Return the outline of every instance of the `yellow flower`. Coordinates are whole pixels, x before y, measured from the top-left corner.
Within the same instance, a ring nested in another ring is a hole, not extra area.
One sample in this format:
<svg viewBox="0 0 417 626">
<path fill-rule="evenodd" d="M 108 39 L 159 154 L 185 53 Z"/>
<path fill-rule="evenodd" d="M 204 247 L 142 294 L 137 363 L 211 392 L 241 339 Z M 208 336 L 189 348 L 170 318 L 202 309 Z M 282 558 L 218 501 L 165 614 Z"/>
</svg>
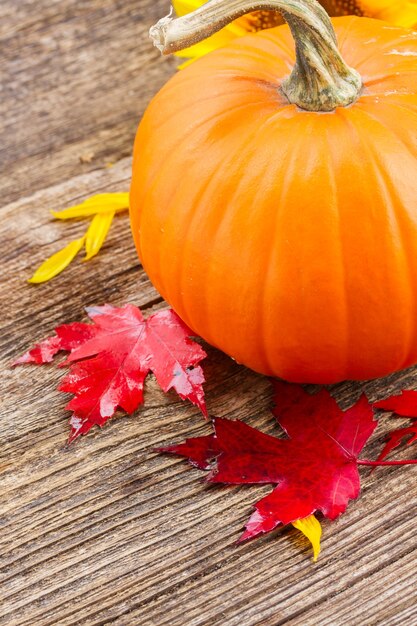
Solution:
<svg viewBox="0 0 417 626">
<path fill-rule="evenodd" d="M 98 253 L 106 238 L 115 214 L 123 211 L 127 211 L 129 206 L 129 193 L 109 193 L 95 195 L 80 204 L 70 207 L 59 212 L 52 212 L 54 217 L 62 220 L 86 218 L 92 218 L 89 226 L 84 236 L 72 242 L 46 260 L 28 281 L 32 283 L 42 283 L 48 281 L 63 271 L 84 247 L 86 252 L 85 260 L 89 260 Z"/>
<path fill-rule="evenodd" d="M 417 0 L 319 0 L 331 16 L 336 16 L 353 14 L 381 19 L 396 25 L 410 28 L 417 25 Z M 278 12 L 269 11 L 258 11 L 239 18 L 208 39 L 176 54 L 176 56 L 189 59 L 186 63 L 179 66 L 179 70 L 211 51 L 226 45 L 237 37 L 243 36 L 251 32 L 273 27 L 284 22 Z M 205 4 L 206 0 L 173 0 L 173 6 L 177 15 L 182 16 L 196 9 Z"/>
</svg>

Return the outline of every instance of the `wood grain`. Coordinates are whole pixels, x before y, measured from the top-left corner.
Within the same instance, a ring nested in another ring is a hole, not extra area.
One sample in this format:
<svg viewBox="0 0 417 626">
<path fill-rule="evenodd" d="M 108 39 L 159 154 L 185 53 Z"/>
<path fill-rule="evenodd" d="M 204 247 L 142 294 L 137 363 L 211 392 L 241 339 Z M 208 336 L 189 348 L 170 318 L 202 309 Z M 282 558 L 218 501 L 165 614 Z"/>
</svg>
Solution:
<svg viewBox="0 0 417 626">
<path fill-rule="evenodd" d="M 0 623 L 14 626 L 91 625 L 191 626 L 368 625 L 400 626 L 417 624 L 415 520 L 417 509 L 414 467 L 362 470 L 363 494 L 336 523 L 324 522 L 323 552 L 317 565 L 312 565 L 309 547 L 295 530 L 285 529 L 246 545 L 235 544 L 253 503 L 270 488 L 207 486 L 199 472 L 180 460 L 153 454 L 153 447 L 211 431 L 194 407 L 172 395 L 164 396 L 151 377 L 146 384 L 146 406 L 131 417 L 121 416 L 69 447 L 64 443 L 68 434 L 66 398 L 55 390 L 62 373 L 56 367 L 9 369 L 10 361 L 59 323 L 84 319 L 83 307 L 93 304 L 133 302 L 150 311 L 165 306 L 138 263 L 125 215 L 116 219 L 102 254 L 87 264 L 77 262 L 56 280 L 35 288 L 25 280 L 45 257 L 85 230 L 85 222 L 59 223 L 49 219 L 49 208 L 61 208 L 96 192 L 128 189 L 131 163 L 129 157 L 135 126 L 150 97 L 173 70 L 173 62 L 161 61 L 143 36 L 149 24 L 166 11 L 166 2 L 142 0 L 3 0 L 0 6 L 2 94 L 0 105 L 2 216 L 0 231 L 3 264 L 0 278 L 2 390 L 0 466 L 1 531 L 0 536 Z M 211 415 L 241 419 L 272 433 L 270 382 L 208 347 L 206 396 Z M 331 392 L 347 407 L 365 390 L 373 400 L 404 386 L 417 388 L 416 367 L 385 380 L 337 385 Z M 365 453 L 374 458 L 392 421 L 386 415 Z M 81 163 L 79 157 L 94 151 L 93 163 Z"/>
<path fill-rule="evenodd" d="M 1 86 L 0 109 L 0 171 L 2 175 L 2 200 L 11 200 L 69 177 L 114 162 L 131 153 L 132 142 L 138 121 L 151 97 L 172 72 L 174 61 L 165 62 L 149 43 L 148 27 L 167 11 L 167 3 L 160 0 L 3 0 L 0 4 L 0 66 Z M 93 155 L 92 163 L 80 163 L 80 157 Z"/>
</svg>

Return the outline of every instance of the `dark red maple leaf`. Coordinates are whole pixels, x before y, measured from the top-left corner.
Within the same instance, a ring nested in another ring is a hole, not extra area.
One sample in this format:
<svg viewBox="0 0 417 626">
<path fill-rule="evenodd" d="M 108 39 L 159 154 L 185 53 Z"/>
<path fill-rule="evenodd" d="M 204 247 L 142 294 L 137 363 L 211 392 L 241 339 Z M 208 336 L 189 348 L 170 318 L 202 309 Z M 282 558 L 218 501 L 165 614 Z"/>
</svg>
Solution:
<svg viewBox="0 0 417 626">
<path fill-rule="evenodd" d="M 214 419 L 215 434 L 187 440 L 182 444 L 161 448 L 160 452 L 171 453 L 186 457 L 197 467 L 203 470 L 209 470 L 208 481 L 214 483 L 239 484 L 260 484 L 265 483 L 277 485 L 271 493 L 256 503 L 255 509 L 240 540 L 245 540 L 270 531 L 279 525 L 291 523 L 320 511 L 328 518 L 334 519 L 344 512 L 350 499 L 358 498 L 360 490 L 360 479 L 358 471 L 358 456 L 377 425 L 373 417 L 372 407 L 364 395 L 348 410 L 342 411 L 326 389 L 312 396 L 298 386 L 276 381 L 274 415 L 288 437 L 281 439 L 265 434 L 241 422 L 224 419 Z"/>
<path fill-rule="evenodd" d="M 14 365 L 29 363 L 41 364 L 51 362 L 55 354 L 61 350 L 70 352 L 65 365 L 70 365 L 69 372 L 58 389 L 75 395 L 66 408 L 72 411 L 70 442 L 79 435 L 87 433 L 94 425 L 102 426 L 120 407 L 130 414 L 143 402 L 144 381 L 150 371 L 154 374 L 163 391 L 174 389 L 182 399 L 188 399 L 207 416 L 203 387 L 204 375 L 199 362 L 207 356 L 201 346 L 189 338 L 192 332 L 172 310 L 159 311 L 145 320 L 138 308 L 132 305 L 120 307 L 105 306 L 86 309 L 94 324 L 75 323 L 57 327 L 55 336 L 45 339 L 17 360 Z"/>
<path fill-rule="evenodd" d="M 396 413 L 397 417 L 402 417 L 413 418 L 414 420 L 410 426 L 394 430 L 388 436 L 388 440 L 378 459 L 380 461 L 386 458 L 390 452 L 398 447 L 405 441 L 409 446 L 417 440 L 417 392 L 413 390 L 404 390 L 398 395 L 394 395 L 387 398 L 374 404 L 375 408 Z"/>
</svg>

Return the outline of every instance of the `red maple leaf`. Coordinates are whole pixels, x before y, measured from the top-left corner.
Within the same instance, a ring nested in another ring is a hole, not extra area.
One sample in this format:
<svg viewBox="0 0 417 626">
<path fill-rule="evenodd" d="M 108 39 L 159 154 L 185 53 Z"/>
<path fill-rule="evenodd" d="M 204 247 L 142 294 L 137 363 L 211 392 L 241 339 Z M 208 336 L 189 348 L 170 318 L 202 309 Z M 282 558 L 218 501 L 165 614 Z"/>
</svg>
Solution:
<svg viewBox="0 0 417 626">
<path fill-rule="evenodd" d="M 192 332 L 172 310 L 159 311 L 145 320 L 138 308 L 132 305 L 126 305 L 120 308 L 107 305 L 86 310 L 94 324 L 75 323 L 56 327 L 56 335 L 44 340 L 17 360 L 14 365 L 29 363 L 41 364 L 51 362 L 58 351 L 69 351 L 70 355 L 64 365 L 70 365 L 70 370 L 59 387 L 60 391 L 73 393 L 74 397 L 65 408 L 73 411 L 69 441 L 73 441 L 78 435 L 87 433 L 94 425 L 102 426 L 120 407 L 130 414 L 143 402 L 144 381 L 150 371 L 154 374 L 163 391 L 174 389 L 182 399 L 188 399 L 207 416 L 203 387 L 204 377 L 202 368 L 197 364 L 207 356 L 201 346 L 189 339 Z"/>
<path fill-rule="evenodd" d="M 214 419 L 215 434 L 186 440 L 183 444 L 161 448 L 160 451 L 187 457 L 191 463 L 203 470 L 209 470 L 208 481 L 214 483 L 239 484 L 260 484 L 265 483 L 277 485 L 271 493 L 256 503 L 254 512 L 250 518 L 240 541 L 271 531 L 279 525 L 291 523 L 320 511 L 328 518 L 334 519 L 344 512 L 350 499 L 358 498 L 360 490 L 360 479 L 358 471 L 358 456 L 377 425 L 373 417 L 372 407 L 364 395 L 349 410 L 343 411 L 325 389 L 314 395 L 307 394 L 301 386 L 279 382 L 275 384 L 275 408 L 273 413 L 288 437 L 281 439 L 265 434 L 241 422 L 224 419 Z"/>
<path fill-rule="evenodd" d="M 405 417 L 414 419 L 413 423 L 408 427 L 397 429 L 389 433 L 387 442 L 378 459 L 380 461 L 386 458 L 390 452 L 398 447 L 405 441 L 410 445 L 417 440 L 417 392 L 412 390 L 404 390 L 398 395 L 394 395 L 387 398 L 374 404 L 375 408 L 387 411 L 393 411 L 399 417 Z"/>
</svg>

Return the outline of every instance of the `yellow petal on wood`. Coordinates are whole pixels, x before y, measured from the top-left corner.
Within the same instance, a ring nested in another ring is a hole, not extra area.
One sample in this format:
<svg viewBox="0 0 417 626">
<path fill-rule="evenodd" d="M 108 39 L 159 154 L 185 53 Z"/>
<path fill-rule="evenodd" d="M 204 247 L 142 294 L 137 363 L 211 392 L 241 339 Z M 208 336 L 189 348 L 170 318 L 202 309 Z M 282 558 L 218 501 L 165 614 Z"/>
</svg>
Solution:
<svg viewBox="0 0 417 626">
<path fill-rule="evenodd" d="M 73 241 L 64 248 L 50 257 L 38 268 L 34 274 L 28 281 L 28 282 L 36 284 L 46 282 L 58 275 L 69 265 L 84 245 L 85 237 Z"/>
<path fill-rule="evenodd" d="M 86 252 L 85 261 L 89 260 L 97 254 L 101 248 L 106 238 L 115 215 L 115 211 L 111 211 L 106 213 L 99 213 L 94 216 L 87 231 L 85 241 Z"/>
<path fill-rule="evenodd" d="M 313 558 L 314 562 L 316 562 L 321 550 L 320 542 L 322 533 L 322 528 L 320 523 L 314 515 L 311 515 L 305 518 L 297 520 L 291 524 L 304 534 L 310 542 L 312 544 L 314 556 Z"/>
<path fill-rule="evenodd" d="M 84 204 L 92 204 L 101 203 L 109 208 L 115 208 L 118 206 L 125 208 L 129 206 L 129 192 L 112 192 L 108 193 L 96 194 L 88 198 L 84 202 Z"/>
<path fill-rule="evenodd" d="M 58 219 L 64 220 L 77 218 L 88 217 L 101 213 L 108 213 L 109 211 L 120 212 L 129 209 L 129 193 L 110 193 L 94 195 L 83 202 L 58 212 L 52 211 L 53 216 Z"/>
</svg>

